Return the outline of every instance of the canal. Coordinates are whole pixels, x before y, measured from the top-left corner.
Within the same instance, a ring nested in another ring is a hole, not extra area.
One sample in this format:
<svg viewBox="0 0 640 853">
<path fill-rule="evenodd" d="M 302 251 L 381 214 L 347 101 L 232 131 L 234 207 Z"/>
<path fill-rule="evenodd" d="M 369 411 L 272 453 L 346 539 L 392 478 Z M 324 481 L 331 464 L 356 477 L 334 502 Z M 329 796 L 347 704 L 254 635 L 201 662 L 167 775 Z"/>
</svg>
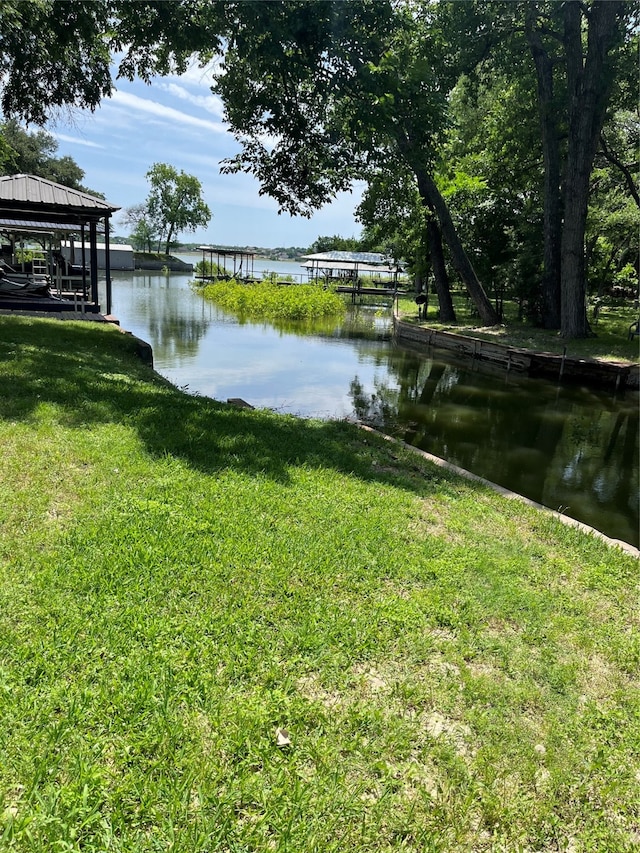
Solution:
<svg viewBox="0 0 640 853">
<path fill-rule="evenodd" d="M 309 326 L 275 327 L 267 323 L 243 322 L 207 302 L 190 287 L 191 274 L 113 273 L 113 311 L 123 327 L 152 344 L 156 370 L 185 391 L 222 400 L 238 396 L 252 405 L 302 417 L 358 419 L 555 510 L 559 510 L 618 539 L 639 545 L 638 507 L 640 494 L 638 448 L 639 424 L 638 394 L 560 385 L 499 372 L 487 373 L 478 363 L 458 362 L 434 350 L 419 352 L 397 346 L 392 339 L 390 303 L 349 306 L 346 320 Z M 256 261 L 255 269 L 300 272 L 297 264 Z"/>
</svg>

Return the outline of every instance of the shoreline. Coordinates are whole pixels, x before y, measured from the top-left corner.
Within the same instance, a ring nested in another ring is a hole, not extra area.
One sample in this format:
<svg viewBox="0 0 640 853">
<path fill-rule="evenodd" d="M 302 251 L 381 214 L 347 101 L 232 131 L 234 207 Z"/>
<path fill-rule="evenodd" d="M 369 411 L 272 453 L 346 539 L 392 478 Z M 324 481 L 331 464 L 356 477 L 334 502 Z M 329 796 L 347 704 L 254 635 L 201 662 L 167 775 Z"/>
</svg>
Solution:
<svg viewBox="0 0 640 853">
<path fill-rule="evenodd" d="M 566 382 L 580 382 L 584 384 L 613 387 L 615 391 L 626 389 L 635 390 L 640 389 L 640 365 L 626 361 L 608 361 L 575 357 L 517 347 L 488 341 L 471 336 L 442 331 L 414 324 L 402 319 L 394 309 L 393 318 L 394 333 L 398 342 L 405 345 L 441 349 L 466 359 L 481 361 L 506 373 L 512 370 L 532 378 L 542 378 L 549 381 Z"/>
</svg>

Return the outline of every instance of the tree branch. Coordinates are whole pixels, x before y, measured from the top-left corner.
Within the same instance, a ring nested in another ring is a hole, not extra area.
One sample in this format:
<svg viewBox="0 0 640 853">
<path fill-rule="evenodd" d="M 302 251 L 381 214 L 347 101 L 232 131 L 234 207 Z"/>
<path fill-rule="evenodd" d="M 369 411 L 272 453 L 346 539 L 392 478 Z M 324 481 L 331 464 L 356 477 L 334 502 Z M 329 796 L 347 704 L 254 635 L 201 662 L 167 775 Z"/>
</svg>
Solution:
<svg viewBox="0 0 640 853">
<path fill-rule="evenodd" d="M 629 168 L 615 156 L 615 154 L 608 148 L 603 134 L 601 133 L 599 138 L 601 151 L 605 159 L 621 171 L 624 177 L 626 185 L 637 206 L 640 208 L 640 195 L 636 187 L 634 177 Z"/>
</svg>

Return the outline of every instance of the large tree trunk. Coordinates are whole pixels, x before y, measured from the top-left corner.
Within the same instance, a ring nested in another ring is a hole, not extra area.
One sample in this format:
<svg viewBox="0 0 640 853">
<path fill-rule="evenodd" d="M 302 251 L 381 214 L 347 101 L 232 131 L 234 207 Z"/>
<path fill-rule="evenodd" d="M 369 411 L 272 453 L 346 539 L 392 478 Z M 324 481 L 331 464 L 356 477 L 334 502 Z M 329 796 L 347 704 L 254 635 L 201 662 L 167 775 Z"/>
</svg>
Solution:
<svg viewBox="0 0 640 853">
<path fill-rule="evenodd" d="M 440 229 L 433 217 L 429 217 L 427 224 L 427 230 L 429 250 L 439 304 L 439 321 L 456 323 L 456 316 L 451 295 L 448 275 L 446 268 L 442 243 L 442 237 Z"/>
<path fill-rule="evenodd" d="M 582 3 L 578 0 L 568 0 L 563 4 L 564 38 L 566 55 L 568 94 L 568 141 L 565 192 L 564 223 L 561 248 L 561 335 L 568 338 L 586 337 L 590 333 L 586 311 L 586 277 L 584 244 L 591 169 L 604 119 L 611 83 L 607 58 L 615 40 L 618 17 L 625 3 L 609 0 L 594 0 L 590 8 L 586 58 L 583 63 L 582 34 Z"/>
<path fill-rule="evenodd" d="M 554 101 L 553 63 L 536 28 L 537 6 L 531 2 L 527 11 L 525 31 L 535 66 L 542 142 L 544 173 L 543 204 L 543 260 L 544 264 L 542 282 L 542 325 L 548 329 L 560 329 L 561 236 L 562 232 L 561 209 L 561 174 L 560 135 L 558 123 L 558 106 Z"/>
<path fill-rule="evenodd" d="M 499 324 L 499 316 L 489 300 L 465 252 L 447 206 L 434 181 L 424 169 L 414 167 L 420 196 L 426 206 L 435 213 L 438 219 L 442 234 L 449 248 L 454 265 L 467 289 L 483 323 L 488 326 Z"/>
</svg>

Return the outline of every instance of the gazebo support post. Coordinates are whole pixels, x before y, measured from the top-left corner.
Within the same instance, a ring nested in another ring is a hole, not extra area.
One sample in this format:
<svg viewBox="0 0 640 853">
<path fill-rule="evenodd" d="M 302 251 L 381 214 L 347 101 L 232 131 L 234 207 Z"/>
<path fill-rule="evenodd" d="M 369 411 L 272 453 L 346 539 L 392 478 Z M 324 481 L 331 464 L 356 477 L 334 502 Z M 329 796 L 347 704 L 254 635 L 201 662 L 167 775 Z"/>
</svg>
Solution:
<svg viewBox="0 0 640 853">
<path fill-rule="evenodd" d="M 87 285 L 87 277 L 86 254 L 86 246 L 85 242 L 86 238 L 85 227 L 84 222 L 81 226 L 81 252 L 82 278 L 83 298 L 86 302 L 88 296 Z M 70 259 L 73 260 L 73 255 Z"/>
<path fill-rule="evenodd" d="M 112 305 L 112 287 L 110 261 L 110 218 L 108 214 L 105 218 L 105 264 L 106 286 L 106 314 L 110 316 Z"/>
<path fill-rule="evenodd" d="M 96 221 L 92 219 L 89 224 L 90 238 L 90 270 L 91 296 L 92 302 L 97 306 L 99 302 L 98 286 L 97 253 L 97 232 Z"/>
</svg>

